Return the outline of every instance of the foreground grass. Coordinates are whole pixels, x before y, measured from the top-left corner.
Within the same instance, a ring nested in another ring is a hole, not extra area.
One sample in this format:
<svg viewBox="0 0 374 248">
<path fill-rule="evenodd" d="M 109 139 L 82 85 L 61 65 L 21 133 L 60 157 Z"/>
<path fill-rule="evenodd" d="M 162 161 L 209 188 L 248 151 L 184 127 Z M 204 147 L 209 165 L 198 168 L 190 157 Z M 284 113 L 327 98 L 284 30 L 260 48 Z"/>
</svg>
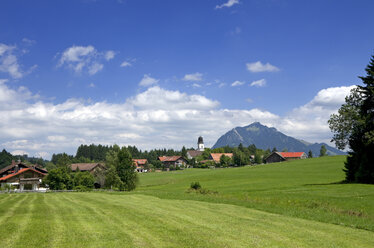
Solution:
<svg viewBox="0 0 374 248">
<path fill-rule="evenodd" d="M 346 156 L 331 157 L 317 158 L 249 167 L 210 170 L 206 169 L 192 169 L 184 171 L 142 174 L 140 178 L 140 186 L 135 193 L 151 195 L 166 199 L 182 199 L 196 200 L 208 202 L 233 204 L 284 215 L 369 230 L 374 231 L 374 185 L 352 184 L 339 184 L 344 178 L 344 174 L 342 170 Z M 219 193 L 203 195 L 201 194 L 185 193 L 190 184 L 198 180 L 203 187 Z"/>
<path fill-rule="evenodd" d="M 8 194 L 0 195 L 0 247 L 374 247 L 373 232 L 357 229 L 268 213 L 234 205 L 222 204 L 185 200 L 168 200 L 150 196 L 133 194 L 89 193 L 49 193 L 45 194 Z"/>
</svg>

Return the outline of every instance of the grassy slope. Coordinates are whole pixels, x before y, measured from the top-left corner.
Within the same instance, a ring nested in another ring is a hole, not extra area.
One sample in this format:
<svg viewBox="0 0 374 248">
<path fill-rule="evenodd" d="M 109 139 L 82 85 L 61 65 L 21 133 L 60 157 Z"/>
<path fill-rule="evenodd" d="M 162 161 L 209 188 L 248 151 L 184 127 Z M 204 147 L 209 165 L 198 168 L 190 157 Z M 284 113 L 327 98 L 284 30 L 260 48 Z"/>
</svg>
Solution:
<svg viewBox="0 0 374 248">
<path fill-rule="evenodd" d="M 238 205 L 274 213 L 347 226 L 374 231 L 374 185 L 350 184 L 338 184 L 344 177 L 343 168 L 345 156 L 337 156 L 311 159 L 241 168 L 208 170 L 196 169 L 178 172 L 141 174 L 141 184 L 136 193 L 147 194 L 169 199 L 187 199 Z M 203 187 L 211 190 L 218 191 L 218 194 L 205 195 L 197 194 L 187 194 L 186 190 L 192 181 L 199 181 Z"/>
<path fill-rule="evenodd" d="M 273 214 L 233 205 L 209 203 L 198 201 L 160 199 L 156 197 L 142 195 L 99 193 L 54 193 L 50 194 L 34 194 L 0 195 L 0 247 L 370 247 L 374 247 L 373 232 Z"/>
</svg>

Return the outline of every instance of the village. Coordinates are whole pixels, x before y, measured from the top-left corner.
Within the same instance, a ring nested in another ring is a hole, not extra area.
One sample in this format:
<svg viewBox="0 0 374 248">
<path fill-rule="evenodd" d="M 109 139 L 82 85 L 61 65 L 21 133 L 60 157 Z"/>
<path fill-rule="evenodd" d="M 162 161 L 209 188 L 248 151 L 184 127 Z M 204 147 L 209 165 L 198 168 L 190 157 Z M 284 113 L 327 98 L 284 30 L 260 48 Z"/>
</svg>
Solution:
<svg viewBox="0 0 374 248">
<path fill-rule="evenodd" d="M 204 152 L 209 151 L 205 147 L 203 137 L 199 136 L 197 143 L 197 148 L 193 150 L 186 150 L 186 156 L 161 156 L 156 159 L 161 162 L 163 169 L 151 168 L 147 159 L 141 158 L 132 158 L 134 170 L 138 173 L 157 172 L 175 170 L 182 170 L 188 168 L 218 168 L 238 166 L 240 162 L 235 165 L 234 157 L 234 153 L 222 153 L 209 152 L 207 159 L 201 159 Z M 48 175 L 48 170 L 37 164 L 33 165 L 18 161 L 13 160 L 11 164 L 0 170 L 0 181 L 1 189 L 16 192 L 34 191 L 39 192 L 45 192 L 49 189 L 47 184 L 43 183 L 43 179 Z M 105 162 L 98 162 L 94 163 L 72 163 L 67 166 L 73 172 L 85 172 L 89 173 L 95 178 L 94 187 L 97 189 L 104 187 L 104 180 L 100 180 L 107 169 Z M 308 157 L 304 152 L 281 152 L 275 151 L 261 160 L 265 163 L 272 163 L 300 159 L 304 159 Z M 251 155 L 244 161 L 250 161 L 252 165 L 255 159 L 255 155 Z M 199 161 L 195 159 L 200 158 Z"/>
</svg>

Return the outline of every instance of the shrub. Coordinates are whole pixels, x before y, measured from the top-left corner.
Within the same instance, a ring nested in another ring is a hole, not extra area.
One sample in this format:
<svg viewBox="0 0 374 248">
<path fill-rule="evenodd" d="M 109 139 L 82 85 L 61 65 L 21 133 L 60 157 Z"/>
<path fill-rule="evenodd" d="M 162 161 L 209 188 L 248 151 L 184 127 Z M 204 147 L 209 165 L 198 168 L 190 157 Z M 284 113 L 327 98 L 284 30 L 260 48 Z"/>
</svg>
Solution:
<svg viewBox="0 0 374 248">
<path fill-rule="evenodd" d="M 201 186 L 199 182 L 192 182 L 190 186 L 191 189 L 197 190 L 201 189 Z"/>
</svg>

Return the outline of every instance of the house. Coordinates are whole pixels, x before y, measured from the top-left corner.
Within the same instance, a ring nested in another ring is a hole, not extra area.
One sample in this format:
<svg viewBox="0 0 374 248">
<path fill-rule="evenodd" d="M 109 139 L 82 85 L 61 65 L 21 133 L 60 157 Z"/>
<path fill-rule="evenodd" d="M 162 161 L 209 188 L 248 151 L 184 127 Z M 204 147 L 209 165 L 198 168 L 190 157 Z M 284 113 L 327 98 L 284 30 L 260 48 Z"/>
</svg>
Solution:
<svg viewBox="0 0 374 248">
<path fill-rule="evenodd" d="M 307 156 L 305 152 L 274 152 L 265 159 L 266 163 L 269 163 L 286 161 L 299 159 L 303 159 L 307 158 Z"/>
<path fill-rule="evenodd" d="M 148 162 L 148 160 L 146 159 L 133 159 L 134 165 L 135 167 L 136 165 L 136 171 L 142 173 L 142 172 L 146 172 L 148 171 L 145 167 L 147 166 Z"/>
<path fill-rule="evenodd" d="M 194 158 L 198 156 L 201 156 L 203 153 L 203 151 L 195 150 L 188 150 L 187 153 L 187 158 L 190 159 Z"/>
<path fill-rule="evenodd" d="M 16 162 L 13 160 L 11 165 L 7 166 L 0 170 L 0 178 L 7 175 L 12 174 L 17 170 L 17 171 L 21 169 L 28 168 L 33 168 L 38 171 L 42 172 L 42 173 L 46 174 L 49 172 L 45 169 L 38 165 L 26 165 L 25 163 L 21 162 L 20 161 Z"/>
<path fill-rule="evenodd" d="M 76 163 L 70 165 L 72 172 L 76 172 L 78 170 L 82 172 L 88 172 L 92 174 L 95 178 L 95 182 L 94 184 L 95 188 L 101 188 L 105 183 L 105 170 L 107 169 L 105 165 L 100 163 Z"/>
<path fill-rule="evenodd" d="M 187 160 L 181 156 L 161 156 L 163 157 L 158 157 L 158 158 L 167 169 L 168 170 L 171 168 L 175 168 L 180 167 L 178 168 L 185 167 L 187 164 Z"/>
<path fill-rule="evenodd" d="M 216 163 L 220 163 L 220 159 L 222 155 L 224 155 L 231 158 L 232 160 L 233 156 L 233 153 L 211 153 L 210 155 L 210 159 L 214 161 Z"/>
<path fill-rule="evenodd" d="M 83 172 L 87 171 L 93 174 L 97 171 L 100 170 L 106 170 L 106 166 L 100 163 L 74 163 L 76 164 L 71 164 L 70 167 L 73 172 L 77 171 L 79 168 L 79 171 Z"/>
<path fill-rule="evenodd" d="M 20 162 L 16 163 L 15 164 L 13 160 L 12 165 L 3 168 L 0 172 L 0 181 L 1 187 L 8 185 L 15 187 L 21 191 L 26 190 L 39 190 L 42 180 L 47 174 L 46 170 L 36 166 L 32 166 L 24 164 Z"/>
</svg>

